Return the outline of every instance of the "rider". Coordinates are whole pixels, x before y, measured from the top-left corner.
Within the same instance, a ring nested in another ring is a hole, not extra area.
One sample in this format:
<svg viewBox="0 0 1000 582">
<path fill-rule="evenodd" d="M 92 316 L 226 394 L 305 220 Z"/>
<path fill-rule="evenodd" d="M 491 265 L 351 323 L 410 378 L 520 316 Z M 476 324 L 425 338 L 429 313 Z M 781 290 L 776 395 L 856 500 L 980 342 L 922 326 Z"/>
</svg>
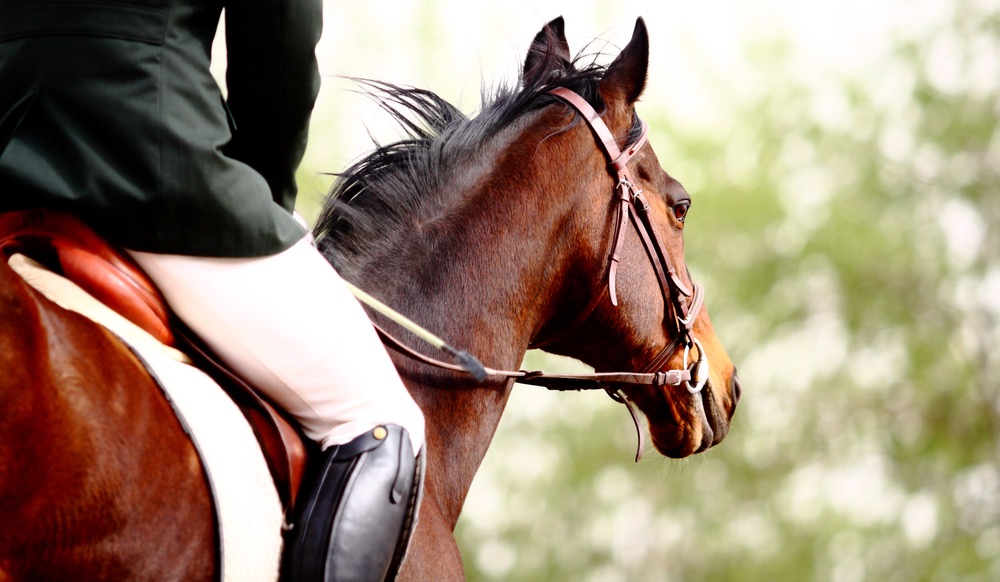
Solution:
<svg viewBox="0 0 1000 582">
<path fill-rule="evenodd" d="M 421 482 L 418 457 L 424 442 L 424 418 L 399 378 L 364 313 L 291 213 L 297 191 L 294 175 L 305 149 L 308 124 L 320 82 L 314 50 L 322 28 L 322 0 L 60 0 L 0 0 L 0 211 L 44 207 L 75 213 L 113 242 L 125 248 L 161 289 L 170 306 L 221 358 L 291 414 L 322 450 L 321 470 L 300 501 L 285 562 L 286 574 L 295 579 L 380 579 L 393 577 L 409 536 Z M 211 45 L 225 7 L 228 97 L 224 99 L 209 70 Z"/>
</svg>

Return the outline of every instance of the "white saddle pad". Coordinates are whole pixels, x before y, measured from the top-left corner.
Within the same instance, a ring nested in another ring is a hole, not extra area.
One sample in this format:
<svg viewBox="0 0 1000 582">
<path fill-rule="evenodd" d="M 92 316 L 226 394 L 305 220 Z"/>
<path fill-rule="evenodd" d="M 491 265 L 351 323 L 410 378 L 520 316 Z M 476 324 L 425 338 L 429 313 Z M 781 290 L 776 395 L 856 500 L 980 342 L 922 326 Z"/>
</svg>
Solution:
<svg viewBox="0 0 1000 582">
<path fill-rule="evenodd" d="M 217 384 L 202 371 L 192 366 L 184 354 L 160 343 L 150 335 L 95 299 L 72 282 L 21 255 L 13 255 L 8 263 L 24 280 L 57 305 L 86 316 L 105 327 L 122 339 L 145 364 L 162 389 L 198 450 L 212 486 L 220 532 L 222 581 L 275 581 L 278 577 L 282 544 L 281 531 L 283 520 L 281 504 L 265 461 L 251 428 L 238 408 Z"/>
</svg>

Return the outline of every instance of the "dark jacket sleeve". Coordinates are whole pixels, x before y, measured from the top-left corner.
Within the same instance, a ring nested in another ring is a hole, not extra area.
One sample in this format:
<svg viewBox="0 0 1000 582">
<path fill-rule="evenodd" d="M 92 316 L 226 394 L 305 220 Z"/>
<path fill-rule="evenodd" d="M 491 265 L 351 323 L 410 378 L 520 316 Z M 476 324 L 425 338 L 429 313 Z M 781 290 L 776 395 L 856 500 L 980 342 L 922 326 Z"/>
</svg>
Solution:
<svg viewBox="0 0 1000 582">
<path fill-rule="evenodd" d="M 224 153 L 253 167 L 266 179 L 276 202 L 291 212 L 297 193 L 295 173 L 305 151 L 310 116 L 319 90 L 320 80 L 315 51 L 322 29 L 322 0 L 239 0 L 226 3 L 226 17 L 228 106 L 235 126 L 234 137 Z"/>
</svg>

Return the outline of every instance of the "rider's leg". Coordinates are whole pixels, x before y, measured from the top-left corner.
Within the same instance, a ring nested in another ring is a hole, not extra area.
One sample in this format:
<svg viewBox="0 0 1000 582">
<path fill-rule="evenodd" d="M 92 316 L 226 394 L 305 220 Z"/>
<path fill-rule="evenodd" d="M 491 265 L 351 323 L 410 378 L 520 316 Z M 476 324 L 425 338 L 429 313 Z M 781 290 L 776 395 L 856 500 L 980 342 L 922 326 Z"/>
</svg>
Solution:
<svg viewBox="0 0 1000 582">
<path fill-rule="evenodd" d="M 407 430 L 395 425 L 386 425 L 375 428 L 345 445 L 336 445 L 323 451 L 318 473 L 314 475 L 303 494 L 307 502 L 298 504 L 294 514 L 282 568 L 282 579 L 295 581 L 378 581 L 395 579 L 415 524 L 416 510 L 420 501 L 420 485 L 423 474 L 422 459 L 409 455 Z"/>
<path fill-rule="evenodd" d="M 305 239 L 284 252 L 268 257 L 242 259 L 193 257 L 129 251 L 160 289 L 174 312 L 232 368 L 297 418 L 306 434 L 318 442 L 323 450 L 318 476 L 300 498 L 293 530 L 292 554 L 302 561 L 301 571 L 325 572 L 326 580 L 345 579 L 340 575 L 371 577 L 398 566 L 400 546 L 405 548 L 421 484 L 416 456 L 423 444 L 424 418 L 405 388 L 361 307 L 323 257 Z M 312 551 L 296 553 L 295 546 L 309 544 Z M 363 546 L 370 554 L 359 560 L 354 557 Z M 397 531 L 383 540 L 374 532 Z M 371 495 L 375 491 L 392 491 L 391 495 Z"/>
<path fill-rule="evenodd" d="M 130 252 L 163 293 L 173 311 L 238 373 L 269 396 L 301 423 L 305 434 L 325 448 L 335 444 L 344 444 L 379 424 L 392 423 L 406 427 L 416 452 L 423 443 L 423 416 L 402 383 L 364 311 L 329 264 L 305 239 L 280 254 L 255 258 L 212 258 Z"/>
</svg>

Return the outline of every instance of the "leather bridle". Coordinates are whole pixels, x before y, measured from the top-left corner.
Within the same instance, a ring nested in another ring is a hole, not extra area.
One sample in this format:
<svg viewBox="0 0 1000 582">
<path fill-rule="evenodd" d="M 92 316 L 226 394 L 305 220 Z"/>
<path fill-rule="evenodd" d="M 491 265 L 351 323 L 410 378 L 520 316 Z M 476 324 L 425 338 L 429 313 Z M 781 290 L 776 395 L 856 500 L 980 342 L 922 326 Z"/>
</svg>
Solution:
<svg viewBox="0 0 1000 582">
<path fill-rule="evenodd" d="M 628 170 L 628 163 L 648 140 L 648 124 L 639 118 L 641 130 L 639 138 L 624 151 L 620 150 L 614 137 L 600 116 L 589 103 L 578 94 L 567 88 L 556 88 L 549 92 L 565 101 L 580 113 L 594 132 L 610 161 L 608 170 L 618 179 L 614 188 L 619 202 L 612 249 L 608 259 L 607 277 L 603 279 L 602 289 L 594 295 L 588 304 L 573 321 L 556 334 L 542 339 L 535 338 L 528 347 L 539 348 L 564 338 L 587 320 L 603 297 L 603 290 L 607 289 L 612 305 L 618 306 L 616 283 L 621 249 L 627 225 L 630 219 L 641 239 L 658 279 L 665 306 L 669 305 L 675 320 L 677 333 L 673 341 L 664 346 L 641 372 L 651 372 L 659 370 L 679 348 L 685 348 L 684 368 L 688 369 L 687 361 L 692 347 L 698 347 L 699 361 L 690 374 L 695 377 L 683 381 L 690 393 L 699 393 L 707 380 L 707 370 L 697 370 L 703 365 L 707 367 L 704 351 L 693 333 L 694 322 L 704 302 L 704 291 L 700 284 L 694 283 L 692 291 L 681 280 L 659 241 L 649 212 L 650 206 L 641 189 L 636 188 Z M 690 298 L 690 304 L 683 299 Z"/>
<path fill-rule="evenodd" d="M 690 288 L 681 281 L 658 238 L 649 212 L 650 206 L 642 190 L 637 188 L 628 171 L 628 163 L 647 141 L 648 125 L 640 119 L 641 136 L 622 152 L 607 126 L 591 105 L 576 93 L 566 88 L 555 88 L 550 93 L 566 102 L 580 113 L 594 132 L 609 160 L 609 172 L 617 179 L 614 189 L 618 202 L 612 250 L 609 256 L 607 271 L 599 290 L 575 319 L 556 334 L 532 341 L 529 347 L 535 348 L 551 344 L 565 338 L 587 320 L 608 291 L 612 305 L 617 306 L 617 273 L 621 250 L 628 222 L 632 223 L 641 239 L 659 282 L 665 305 L 664 325 L 672 314 L 677 333 L 640 372 L 611 372 L 571 375 L 548 374 L 541 371 L 500 370 L 484 367 L 485 375 L 480 378 L 513 379 L 518 383 L 536 385 L 560 391 L 601 389 L 628 408 L 639 434 L 636 462 L 642 457 L 643 442 L 638 416 L 631 401 L 623 394 L 622 386 L 684 386 L 691 395 L 698 395 L 707 383 L 709 372 L 706 354 L 693 332 L 694 323 L 703 305 L 704 293 L 702 286 L 696 283 Z M 415 360 L 444 369 L 465 373 L 469 372 L 469 367 L 432 358 L 414 350 L 376 325 L 376 329 L 386 345 Z M 682 368 L 660 370 L 681 348 L 683 352 Z M 692 348 L 697 348 L 697 360 L 690 361 Z M 446 347 L 455 356 L 458 352 Z"/>
</svg>

